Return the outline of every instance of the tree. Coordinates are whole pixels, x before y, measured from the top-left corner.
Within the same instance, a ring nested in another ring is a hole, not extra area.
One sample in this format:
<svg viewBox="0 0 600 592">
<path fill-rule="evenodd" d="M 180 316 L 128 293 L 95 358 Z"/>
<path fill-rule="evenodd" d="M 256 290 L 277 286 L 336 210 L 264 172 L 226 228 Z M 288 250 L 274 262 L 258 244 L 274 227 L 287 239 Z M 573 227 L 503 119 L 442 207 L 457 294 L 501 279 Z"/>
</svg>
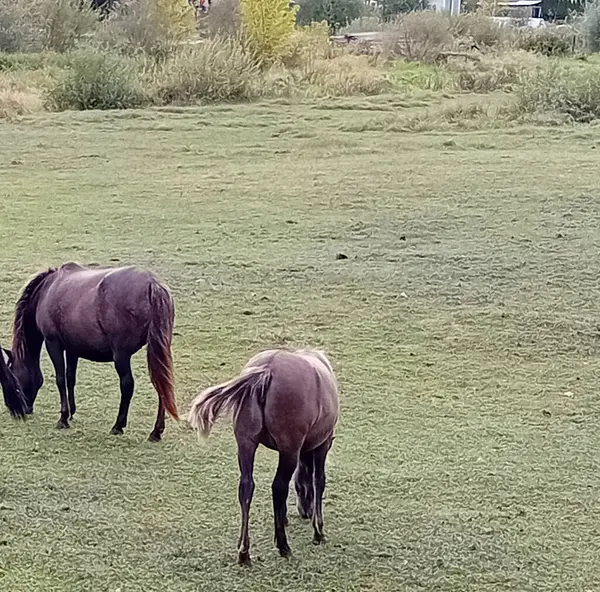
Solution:
<svg viewBox="0 0 600 592">
<path fill-rule="evenodd" d="M 290 0 L 241 0 L 240 6 L 243 32 L 251 45 L 260 57 L 271 60 L 280 57 L 285 52 L 295 28 L 295 8 L 290 8 Z"/>
<path fill-rule="evenodd" d="M 352 21 L 362 16 L 365 6 L 363 0 L 300 0 L 300 8 L 297 15 L 297 21 L 299 25 L 308 25 L 312 22 L 319 22 L 326 21 L 332 32 L 336 32 L 341 28 L 346 26 Z"/>
<path fill-rule="evenodd" d="M 381 3 L 382 18 L 385 20 L 389 20 L 397 15 L 411 12 L 419 10 L 424 10 L 428 8 L 429 4 L 428 0 L 382 0 Z"/>
</svg>

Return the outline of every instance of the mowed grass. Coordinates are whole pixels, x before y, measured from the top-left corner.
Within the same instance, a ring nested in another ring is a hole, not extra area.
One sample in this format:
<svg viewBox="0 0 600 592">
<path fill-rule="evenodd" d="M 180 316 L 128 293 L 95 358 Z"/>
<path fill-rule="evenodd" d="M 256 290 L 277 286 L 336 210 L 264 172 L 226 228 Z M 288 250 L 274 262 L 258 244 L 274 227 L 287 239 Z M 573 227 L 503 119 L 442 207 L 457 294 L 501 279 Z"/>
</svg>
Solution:
<svg viewBox="0 0 600 592">
<path fill-rule="evenodd" d="M 598 403 L 600 215 L 598 205 L 600 128 L 518 129 L 480 132 L 411 134 L 377 131 L 377 122 L 406 110 L 407 105 L 385 98 L 132 112 L 48 115 L 0 125 L 0 343 L 8 344 L 14 304 L 26 280 L 37 271 L 68 260 L 111 265 L 136 264 L 154 269 L 173 291 L 177 308 L 174 348 L 179 408 L 184 413 L 192 397 L 206 386 L 233 376 L 252 353 L 271 346 L 317 346 L 327 351 L 336 367 L 342 390 L 341 418 L 328 464 L 325 512 L 326 546 L 312 547 L 310 526 L 299 521 L 291 494 L 289 538 L 295 555 L 286 562 L 274 550 L 270 490 L 277 455 L 263 449 L 258 454 L 251 532 L 254 567 L 245 571 L 235 565 L 239 517 L 235 446 L 231 426 L 221 422 L 207 443 L 200 443 L 184 423 L 169 422 L 162 444 L 147 443 L 157 403 L 140 352 L 134 361 L 137 385 L 125 436 L 109 436 L 119 402 L 117 377 L 111 366 L 82 362 L 78 377 L 78 417 L 70 431 L 55 431 L 59 402 L 48 360 L 44 354 L 45 381 L 33 420 L 15 424 L 4 411 L 0 418 L 0 589 L 9 592 L 266 591 L 526 590 L 597 591 L 600 586 L 600 407 Z"/>
</svg>

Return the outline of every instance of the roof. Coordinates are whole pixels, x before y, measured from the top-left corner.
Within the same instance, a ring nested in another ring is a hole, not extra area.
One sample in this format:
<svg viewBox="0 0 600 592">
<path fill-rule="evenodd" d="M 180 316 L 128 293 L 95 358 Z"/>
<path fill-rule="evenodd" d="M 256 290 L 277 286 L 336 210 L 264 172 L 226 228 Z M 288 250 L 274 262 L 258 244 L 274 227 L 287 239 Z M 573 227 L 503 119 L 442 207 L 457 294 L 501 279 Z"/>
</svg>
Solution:
<svg viewBox="0 0 600 592">
<path fill-rule="evenodd" d="M 542 3 L 542 0 L 509 0 L 502 2 L 503 1 L 496 3 L 500 6 L 517 7 L 526 7 L 538 5 Z"/>
</svg>

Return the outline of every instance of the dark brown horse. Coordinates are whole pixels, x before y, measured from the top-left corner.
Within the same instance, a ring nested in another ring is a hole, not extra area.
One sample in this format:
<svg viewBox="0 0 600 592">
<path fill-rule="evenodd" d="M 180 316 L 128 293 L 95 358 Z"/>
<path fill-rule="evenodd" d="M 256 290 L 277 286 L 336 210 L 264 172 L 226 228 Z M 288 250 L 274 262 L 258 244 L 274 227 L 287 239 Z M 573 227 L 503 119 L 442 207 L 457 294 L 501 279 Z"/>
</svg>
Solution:
<svg viewBox="0 0 600 592">
<path fill-rule="evenodd" d="M 76 370 L 79 358 L 100 362 L 113 362 L 120 379 L 121 400 L 117 419 L 112 434 L 121 434 L 126 426 L 129 407 L 134 390 L 134 381 L 131 369 L 131 357 L 146 344 L 149 373 L 159 398 L 157 421 L 149 439 L 155 441 L 160 440 L 165 426 L 165 410 L 176 419 L 171 344 L 174 319 L 174 305 L 168 289 L 159 282 L 153 274 L 130 267 L 112 268 L 86 268 L 76 263 L 67 263 L 56 269 L 50 269 L 35 276 L 25 288 L 17 304 L 13 332 L 12 360 L 9 371 L 24 394 L 31 413 L 43 379 L 40 367 L 41 348 L 44 343 L 55 370 L 61 405 L 58 428 L 67 428 L 76 410 L 75 397 Z M 14 390 L 9 383 L 3 386 L 6 399 L 15 400 Z"/>
<path fill-rule="evenodd" d="M 299 512 L 302 518 L 312 518 L 314 530 L 313 543 L 318 544 L 324 540 L 323 527 L 322 498 L 325 487 L 325 460 L 333 441 L 339 406 L 337 382 L 330 363 L 322 352 L 313 350 L 269 350 L 255 356 L 247 362 L 240 376 L 223 384 L 207 389 L 193 401 L 188 419 L 192 427 L 207 437 L 220 412 L 231 412 L 233 416 L 240 472 L 239 495 L 242 517 L 242 523 L 238 549 L 240 565 L 250 564 L 248 525 L 250 507 L 254 490 L 253 469 L 256 450 L 259 444 L 279 452 L 279 463 L 272 487 L 276 544 L 282 557 L 289 556 L 291 551 L 286 538 L 287 500 L 290 480 L 296 471 L 295 483 Z"/>
</svg>

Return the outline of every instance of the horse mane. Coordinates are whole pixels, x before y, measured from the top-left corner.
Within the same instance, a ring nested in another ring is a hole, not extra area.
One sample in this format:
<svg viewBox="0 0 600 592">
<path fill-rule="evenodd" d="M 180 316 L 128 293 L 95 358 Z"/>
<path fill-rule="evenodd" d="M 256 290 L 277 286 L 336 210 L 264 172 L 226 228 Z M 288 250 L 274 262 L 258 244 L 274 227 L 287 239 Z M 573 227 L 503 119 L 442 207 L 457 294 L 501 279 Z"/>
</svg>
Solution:
<svg viewBox="0 0 600 592">
<path fill-rule="evenodd" d="M 28 322 L 30 308 L 36 297 L 39 290 L 47 278 L 52 274 L 56 272 L 56 268 L 49 268 L 48 270 L 40 273 L 33 278 L 25 287 L 17 303 L 13 328 L 13 340 L 12 351 L 14 356 L 18 359 L 22 360 L 26 358 L 28 353 L 28 336 L 32 330 Z"/>
</svg>

